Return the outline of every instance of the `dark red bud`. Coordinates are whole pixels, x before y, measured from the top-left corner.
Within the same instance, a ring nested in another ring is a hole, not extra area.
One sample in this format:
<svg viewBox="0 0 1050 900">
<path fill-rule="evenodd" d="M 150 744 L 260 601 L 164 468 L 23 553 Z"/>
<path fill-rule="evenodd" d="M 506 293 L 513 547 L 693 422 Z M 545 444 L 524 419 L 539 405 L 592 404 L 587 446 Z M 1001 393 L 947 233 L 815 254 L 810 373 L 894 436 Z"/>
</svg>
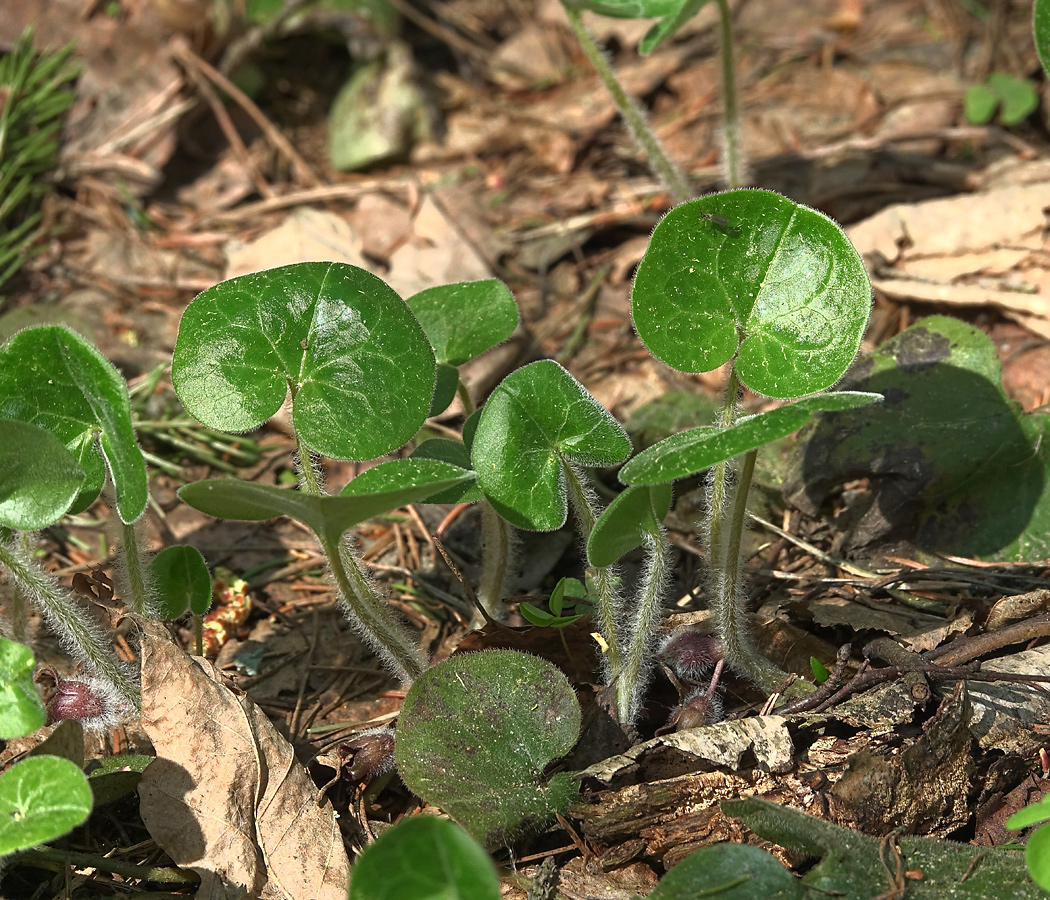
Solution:
<svg viewBox="0 0 1050 900">
<path fill-rule="evenodd" d="M 351 740 L 340 745 L 339 751 L 343 760 L 343 775 L 355 783 L 362 783 L 393 770 L 395 764 L 394 753 L 394 731 L 390 727 L 362 732 Z"/>
<path fill-rule="evenodd" d="M 660 650 L 660 655 L 678 677 L 696 681 L 713 667 L 725 654 L 720 638 L 689 628 L 675 630 L 664 642 Z"/>
<path fill-rule="evenodd" d="M 105 710 L 105 702 L 92 688 L 88 683 L 77 679 L 64 679 L 56 677 L 56 692 L 47 705 L 49 725 L 67 719 L 82 721 L 102 716 Z"/>
<path fill-rule="evenodd" d="M 705 690 L 689 697 L 679 710 L 675 726 L 677 731 L 709 725 L 721 721 L 723 717 L 723 709 L 721 700 L 717 694 L 708 695 Z"/>
</svg>

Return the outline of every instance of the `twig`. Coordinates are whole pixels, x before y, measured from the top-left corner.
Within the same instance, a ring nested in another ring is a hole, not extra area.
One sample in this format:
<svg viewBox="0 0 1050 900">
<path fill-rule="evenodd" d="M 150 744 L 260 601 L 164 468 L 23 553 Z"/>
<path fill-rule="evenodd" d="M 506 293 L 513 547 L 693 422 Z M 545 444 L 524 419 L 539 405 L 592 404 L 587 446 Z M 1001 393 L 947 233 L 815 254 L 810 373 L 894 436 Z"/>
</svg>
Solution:
<svg viewBox="0 0 1050 900">
<path fill-rule="evenodd" d="M 186 66 L 194 68 L 210 79 L 215 86 L 226 93 L 244 109 L 273 145 L 291 164 L 305 183 L 315 187 L 321 185 L 321 180 L 309 165 L 247 95 L 220 72 L 193 52 L 185 38 L 180 36 L 172 40 L 171 46 L 173 55 Z"/>
<path fill-rule="evenodd" d="M 197 884 L 200 879 L 198 873 L 173 867 L 160 867 L 139 865 L 120 861 L 99 854 L 62 850 L 42 846 L 20 852 L 9 857 L 8 862 L 54 870 L 54 865 L 97 868 L 123 877 L 161 883 L 184 884 Z"/>
</svg>

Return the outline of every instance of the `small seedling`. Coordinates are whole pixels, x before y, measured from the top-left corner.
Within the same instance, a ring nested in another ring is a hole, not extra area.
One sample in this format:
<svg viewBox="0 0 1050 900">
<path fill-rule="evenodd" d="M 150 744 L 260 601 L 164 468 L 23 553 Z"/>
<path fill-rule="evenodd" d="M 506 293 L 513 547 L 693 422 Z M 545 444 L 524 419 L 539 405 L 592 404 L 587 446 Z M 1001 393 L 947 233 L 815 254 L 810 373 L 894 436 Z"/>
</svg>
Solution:
<svg viewBox="0 0 1050 900">
<path fill-rule="evenodd" d="M 998 110 L 1001 122 L 1005 127 L 1019 124 L 1029 117 L 1038 107 L 1039 99 L 1035 84 L 1027 79 L 1021 79 L 1004 72 L 992 72 L 985 83 L 971 86 L 966 92 L 964 100 L 964 113 L 968 122 L 975 125 L 984 125 L 991 121 Z"/>
</svg>

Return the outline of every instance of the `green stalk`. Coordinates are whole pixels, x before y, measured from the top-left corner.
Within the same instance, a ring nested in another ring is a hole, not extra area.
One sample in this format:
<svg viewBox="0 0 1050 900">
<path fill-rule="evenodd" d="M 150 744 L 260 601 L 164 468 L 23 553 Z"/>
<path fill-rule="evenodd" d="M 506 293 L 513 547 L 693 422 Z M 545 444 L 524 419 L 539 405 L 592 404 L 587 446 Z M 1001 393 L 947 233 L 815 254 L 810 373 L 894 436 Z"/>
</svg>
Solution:
<svg viewBox="0 0 1050 900">
<path fill-rule="evenodd" d="M 662 599 L 668 581 L 670 560 L 669 543 L 661 526 L 657 534 L 645 534 L 646 563 L 642 576 L 638 601 L 629 625 L 629 644 L 622 674 L 617 683 L 617 707 L 622 722 L 633 722 L 637 716 L 650 675 L 656 634 L 662 615 Z"/>
<path fill-rule="evenodd" d="M 346 541 L 319 533 L 318 539 L 328 560 L 333 579 L 337 587 L 345 614 L 357 633 L 380 657 L 391 671 L 404 683 L 409 684 L 425 670 L 426 662 L 416 643 L 389 610 L 364 574 Z M 310 451 L 297 435 L 298 457 L 297 465 L 304 491 L 317 496 L 325 495 L 318 472 L 313 463 Z"/>
<path fill-rule="evenodd" d="M 742 154 L 740 146 L 740 133 L 733 48 L 732 17 L 727 0 L 717 0 L 720 16 L 720 36 L 723 102 L 723 124 L 725 132 L 724 158 L 727 187 L 732 190 L 741 187 L 744 181 Z"/>
<path fill-rule="evenodd" d="M 735 479 L 733 469 L 736 460 L 725 461 L 714 467 L 708 517 L 711 604 L 718 624 L 718 632 L 724 646 L 726 662 L 737 672 L 749 678 L 766 691 L 772 692 L 787 678 L 787 674 L 767 660 L 758 650 L 753 641 L 746 594 L 743 589 L 740 551 L 747 501 L 757 456 L 757 449 L 744 454 Z M 729 373 L 720 424 L 722 428 L 732 427 L 736 418 L 739 382 L 733 367 Z"/>
<path fill-rule="evenodd" d="M 152 599 L 152 579 L 143 553 L 140 547 L 139 535 L 135 523 L 122 523 L 118 543 L 120 563 L 118 569 L 124 582 L 124 598 L 136 614 L 146 617 L 153 617 L 156 612 Z"/>
<path fill-rule="evenodd" d="M 95 675 L 109 682 L 123 700 L 136 710 L 141 710 L 141 699 L 138 687 L 123 665 L 114 656 L 100 629 L 91 621 L 69 591 L 63 589 L 55 578 L 41 569 L 29 553 L 24 552 L 17 538 L 8 546 L 0 545 L 0 565 L 10 573 L 16 588 L 35 603 L 52 631 L 70 655 L 82 663 Z"/>
<path fill-rule="evenodd" d="M 603 656 L 603 672 L 606 684 L 611 684 L 622 675 L 622 660 L 618 624 L 623 615 L 622 602 L 617 586 L 617 578 L 612 566 L 590 568 L 597 596 L 596 606 L 600 632 L 608 645 Z M 577 521 L 582 541 L 585 545 L 598 518 L 591 492 L 584 484 L 582 472 L 562 457 L 561 464 L 569 486 L 569 501 Z M 626 723 L 629 718 L 621 718 Z M 621 716 L 628 711 L 623 709 Z"/>
<path fill-rule="evenodd" d="M 694 198 L 695 194 L 678 167 L 670 160 L 652 129 L 647 122 L 643 111 L 627 93 L 619 82 L 612 68 L 584 25 L 580 12 L 566 5 L 565 10 L 572 28 L 581 47 L 609 92 L 625 122 L 647 157 L 654 171 L 670 192 L 675 203 L 682 203 Z"/>
<path fill-rule="evenodd" d="M 515 537 L 512 526 L 498 514 L 487 500 L 483 499 L 479 502 L 481 514 L 482 528 L 482 569 L 478 593 L 478 598 L 483 607 L 493 618 L 502 619 L 505 608 L 500 604 L 506 593 L 507 576 L 514 549 Z"/>
</svg>

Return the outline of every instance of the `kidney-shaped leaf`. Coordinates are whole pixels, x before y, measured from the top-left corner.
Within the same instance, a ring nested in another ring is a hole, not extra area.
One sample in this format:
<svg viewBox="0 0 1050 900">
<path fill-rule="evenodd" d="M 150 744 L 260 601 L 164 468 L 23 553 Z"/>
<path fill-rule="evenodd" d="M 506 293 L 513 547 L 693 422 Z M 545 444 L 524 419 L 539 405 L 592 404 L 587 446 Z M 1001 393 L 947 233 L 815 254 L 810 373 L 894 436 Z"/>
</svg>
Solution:
<svg viewBox="0 0 1050 900">
<path fill-rule="evenodd" d="M 500 894 L 498 877 L 491 858 L 477 842 L 451 821 L 430 816 L 403 819 L 362 852 L 352 871 L 348 900 L 498 900 Z"/>
<path fill-rule="evenodd" d="M 766 190 L 734 190 L 691 201 L 674 208 L 658 224 L 639 267 L 632 294 L 633 319 L 639 335 L 652 354 L 676 369 L 693 372 L 709 371 L 736 357 L 737 373 L 744 384 L 759 393 L 778 398 L 793 398 L 823 390 L 840 379 L 854 359 L 870 312 L 871 288 L 860 256 L 840 228 L 827 216 Z"/>
<path fill-rule="evenodd" d="M 621 469 L 620 478 L 625 484 L 652 484 L 668 481 L 698 473 L 718 463 L 763 446 L 788 435 L 805 425 L 814 411 L 838 411 L 870 405 L 884 399 L 879 393 L 844 391 L 816 395 L 766 412 L 743 418 L 730 428 L 723 429 L 707 426 L 678 433 L 656 444 L 639 454 Z"/>
<path fill-rule="evenodd" d="M 61 440 L 50 432 L 33 424 L 10 419 L 0 419 L 0 524 L 14 529 L 27 530 L 43 528 L 55 522 L 71 507 L 87 477 L 83 469 Z"/>
<path fill-rule="evenodd" d="M 473 475 L 449 464 L 433 460 L 396 460 L 370 469 L 351 482 L 338 497 L 310 495 L 299 491 L 232 479 L 214 479 L 187 484 L 179 490 L 179 497 L 195 509 L 218 518 L 257 521 L 287 515 L 305 524 L 319 535 L 335 540 L 346 530 L 373 516 L 382 514 L 405 504 L 426 499 L 430 495 L 470 480 Z M 354 487 L 363 478 L 363 484 Z"/>
<path fill-rule="evenodd" d="M 518 369 L 506 377 L 493 392 L 483 410 L 472 445 L 472 457 L 479 486 L 498 513 L 517 527 L 533 530 L 553 530 L 565 523 L 568 507 L 563 458 L 582 466 L 609 466 L 623 461 L 631 452 L 631 442 L 622 427 L 563 367 L 552 360 L 542 360 Z"/>
<path fill-rule="evenodd" d="M 80 512 L 93 502 L 104 484 L 107 462 L 116 489 L 118 514 L 125 523 L 135 521 L 144 511 L 148 496 L 146 466 L 134 436 L 127 386 L 115 367 L 83 337 L 63 326 L 45 325 L 22 330 L 0 347 L 0 418 L 14 419 L 38 425 L 62 440 L 86 473 L 86 481 L 70 511 Z"/>
<path fill-rule="evenodd" d="M 458 366 L 478 356 L 510 337 L 517 326 L 519 318 L 517 305 L 509 289 L 499 280 L 489 279 L 436 286 L 415 294 L 406 301 L 419 320 L 430 341 L 438 363 Z"/>
<path fill-rule="evenodd" d="M 86 778 L 78 767 L 68 760 L 52 756 L 38 756 L 16 763 L 0 777 L 0 857 L 55 839 L 69 832 L 87 819 L 92 807 L 92 794 Z"/>
<path fill-rule="evenodd" d="M 396 731 L 395 752 L 398 769 L 407 786 L 423 799 L 446 810 L 476 838 L 490 848 L 511 840 L 524 831 L 538 832 L 547 827 L 578 793 L 570 774 L 561 772 L 548 779 L 544 774 L 551 762 L 569 752 L 579 736 L 581 716 L 575 693 L 564 675 L 547 661 L 509 649 L 454 656 L 428 670 L 414 682 L 405 699 Z"/>
<path fill-rule="evenodd" d="M 870 409 L 815 417 L 800 433 L 784 486 L 785 497 L 804 510 L 815 511 L 836 486 L 857 478 L 870 478 L 877 501 L 857 525 L 850 542 L 865 545 L 889 533 L 896 540 L 911 538 L 927 549 L 971 557 L 1033 561 L 1050 556 L 1050 415 L 1024 412 L 1002 391 L 1000 362 L 994 345 L 986 334 L 959 320 L 932 315 L 891 339 L 857 365 L 847 380 L 850 388 L 884 393 L 886 402 Z"/>
<path fill-rule="evenodd" d="M 196 548 L 185 545 L 174 545 L 160 552 L 149 564 L 154 579 L 159 600 L 166 619 L 179 619 L 189 608 L 194 614 L 201 615 L 206 613 L 212 602 L 212 584 L 206 561 Z"/>
<path fill-rule="evenodd" d="M 0 739 L 8 740 L 30 734 L 42 726 L 46 718 L 44 705 L 33 680 L 35 662 L 32 651 L 22 644 L 0 637 Z"/>
<path fill-rule="evenodd" d="M 765 850 L 748 844 L 732 843 L 720 843 L 699 849 L 688 856 L 667 873 L 649 896 L 650 900 L 679 900 L 683 898 L 715 897 L 719 900 L 800 900 L 806 895 L 797 879 L 773 856 Z"/>
<path fill-rule="evenodd" d="M 597 567 L 609 566 L 622 556 L 641 545 L 647 535 L 655 536 L 659 534 L 661 523 L 669 511 L 672 499 L 671 485 L 666 482 L 660 484 L 631 486 L 619 494 L 598 518 L 587 541 L 587 553 L 590 564 Z"/>
<path fill-rule="evenodd" d="M 299 263 L 231 279 L 206 290 L 191 302 L 181 321 L 172 362 L 172 384 L 187 410 L 208 427 L 239 433 L 259 426 L 277 412 L 291 389 L 293 422 L 303 441 L 311 448 L 336 459 L 370 459 L 401 446 L 413 436 L 428 415 L 435 386 L 435 360 L 425 333 L 403 300 L 379 278 L 347 263 Z"/>
</svg>

